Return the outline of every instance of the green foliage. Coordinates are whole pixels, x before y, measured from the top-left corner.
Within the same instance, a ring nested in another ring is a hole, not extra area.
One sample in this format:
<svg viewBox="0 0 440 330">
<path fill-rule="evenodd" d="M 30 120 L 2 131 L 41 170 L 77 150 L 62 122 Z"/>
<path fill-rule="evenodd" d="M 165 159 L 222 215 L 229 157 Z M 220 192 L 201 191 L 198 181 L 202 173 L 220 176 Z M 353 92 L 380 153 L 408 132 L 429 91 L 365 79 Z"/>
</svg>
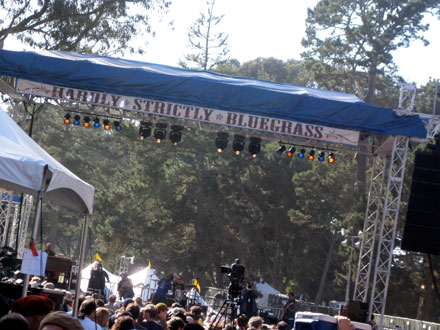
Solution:
<svg viewBox="0 0 440 330">
<path fill-rule="evenodd" d="M 131 52 L 143 52 L 142 45 L 135 45 L 129 44 L 134 35 L 138 41 L 140 36 L 153 32 L 150 23 L 151 15 L 165 12 L 170 2 L 166 0 L 137 0 L 133 1 L 85 0 L 55 0 L 33 1 L 12 0 L 0 2 L 0 10 L 5 21 L 4 27 L 0 32 L 1 46 L 9 35 L 15 35 L 21 41 L 33 47 L 41 49 L 73 51 L 84 53 L 97 53 L 102 54 L 121 53 L 127 50 Z"/>
</svg>

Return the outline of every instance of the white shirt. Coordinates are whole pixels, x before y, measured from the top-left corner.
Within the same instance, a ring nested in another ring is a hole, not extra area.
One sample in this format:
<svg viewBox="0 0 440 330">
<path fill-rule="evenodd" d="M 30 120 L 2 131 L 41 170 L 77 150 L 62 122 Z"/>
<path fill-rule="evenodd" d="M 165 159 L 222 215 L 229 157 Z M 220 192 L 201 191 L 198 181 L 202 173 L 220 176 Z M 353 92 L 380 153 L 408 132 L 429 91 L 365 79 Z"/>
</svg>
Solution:
<svg viewBox="0 0 440 330">
<path fill-rule="evenodd" d="M 84 329 L 85 330 L 101 330 L 102 328 L 101 326 L 94 322 L 89 318 L 86 316 L 85 315 L 84 319 L 79 319 L 80 322 Z"/>
</svg>

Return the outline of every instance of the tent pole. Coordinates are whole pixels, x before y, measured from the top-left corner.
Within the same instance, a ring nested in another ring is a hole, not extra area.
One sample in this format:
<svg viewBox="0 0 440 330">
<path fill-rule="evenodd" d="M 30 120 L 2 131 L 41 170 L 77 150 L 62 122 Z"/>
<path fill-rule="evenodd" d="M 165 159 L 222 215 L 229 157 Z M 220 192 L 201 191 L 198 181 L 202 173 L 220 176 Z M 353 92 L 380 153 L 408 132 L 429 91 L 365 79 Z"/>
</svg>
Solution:
<svg viewBox="0 0 440 330">
<path fill-rule="evenodd" d="M 44 193 L 40 190 L 38 193 L 37 197 L 35 214 L 34 219 L 31 237 L 30 243 L 35 242 L 38 230 L 40 220 L 41 210 L 42 201 Z M 28 287 L 30 275 L 26 274 L 24 279 L 22 293 L 21 297 L 25 297 L 27 294 Z M 40 251 L 41 255 L 42 251 Z"/>
<path fill-rule="evenodd" d="M 89 221 L 90 215 L 87 213 L 85 213 L 85 220 L 83 226 L 81 240 L 80 251 L 80 255 L 78 269 L 76 286 L 75 290 L 75 294 L 73 310 L 73 317 L 76 317 L 78 313 L 78 306 L 80 287 L 82 275 L 82 271 L 87 240 Z"/>
</svg>

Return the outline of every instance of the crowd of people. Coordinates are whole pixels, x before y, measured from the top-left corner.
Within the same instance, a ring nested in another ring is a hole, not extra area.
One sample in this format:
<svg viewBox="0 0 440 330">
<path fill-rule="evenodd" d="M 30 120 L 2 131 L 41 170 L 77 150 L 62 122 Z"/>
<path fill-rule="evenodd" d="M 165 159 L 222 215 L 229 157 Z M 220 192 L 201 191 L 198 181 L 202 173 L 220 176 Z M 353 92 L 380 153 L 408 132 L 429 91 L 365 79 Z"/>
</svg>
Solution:
<svg viewBox="0 0 440 330">
<path fill-rule="evenodd" d="M 249 318 L 244 314 L 239 314 L 233 321 L 228 318 L 220 323 L 214 324 L 213 320 L 216 316 L 214 312 L 204 316 L 202 308 L 196 305 L 186 310 L 178 303 L 174 303 L 169 307 L 163 302 L 154 305 L 152 301 L 144 301 L 139 297 L 116 302 L 116 295 L 111 295 L 107 304 L 103 300 L 84 296 L 79 297 L 78 317 L 73 317 L 72 310 L 67 311 L 54 311 L 54 302 L 47 297 L 31 295 L 14 301 L 10 307 L 3 298 L 0 302 L 0 329 L 29 330 L 131 330 L 198 330 L 213 329 L 236 330 L 288 330 L 287 322 L 281 321 L 273 325 L 265 324 L 263 318 L 256 316 Z M 348 330 L 350 325 L 348 318 L 340 318 L 339 330 Z"/>
</svg>

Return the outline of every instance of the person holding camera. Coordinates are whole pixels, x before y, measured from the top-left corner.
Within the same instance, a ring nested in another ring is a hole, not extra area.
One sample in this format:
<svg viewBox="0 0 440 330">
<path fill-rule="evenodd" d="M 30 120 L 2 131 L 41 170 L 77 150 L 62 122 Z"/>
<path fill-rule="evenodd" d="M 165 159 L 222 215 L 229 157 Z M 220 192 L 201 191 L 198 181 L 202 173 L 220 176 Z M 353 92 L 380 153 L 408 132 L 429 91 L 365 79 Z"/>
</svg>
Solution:
<svg viewBox="0 0 440 330">
<path fill-rule="evenodd" d="M 291 330 L 293 328 L 295 317 L 296 309 L 296 305 L 295 296 L 293 292 L 290 292 L 288 296 L 289 298 L 286 302 L 283 307 L 283 311 L 282 320 L 286 322 L 288 326 L 287 325 L 287 330 Z"/>
</svg>

